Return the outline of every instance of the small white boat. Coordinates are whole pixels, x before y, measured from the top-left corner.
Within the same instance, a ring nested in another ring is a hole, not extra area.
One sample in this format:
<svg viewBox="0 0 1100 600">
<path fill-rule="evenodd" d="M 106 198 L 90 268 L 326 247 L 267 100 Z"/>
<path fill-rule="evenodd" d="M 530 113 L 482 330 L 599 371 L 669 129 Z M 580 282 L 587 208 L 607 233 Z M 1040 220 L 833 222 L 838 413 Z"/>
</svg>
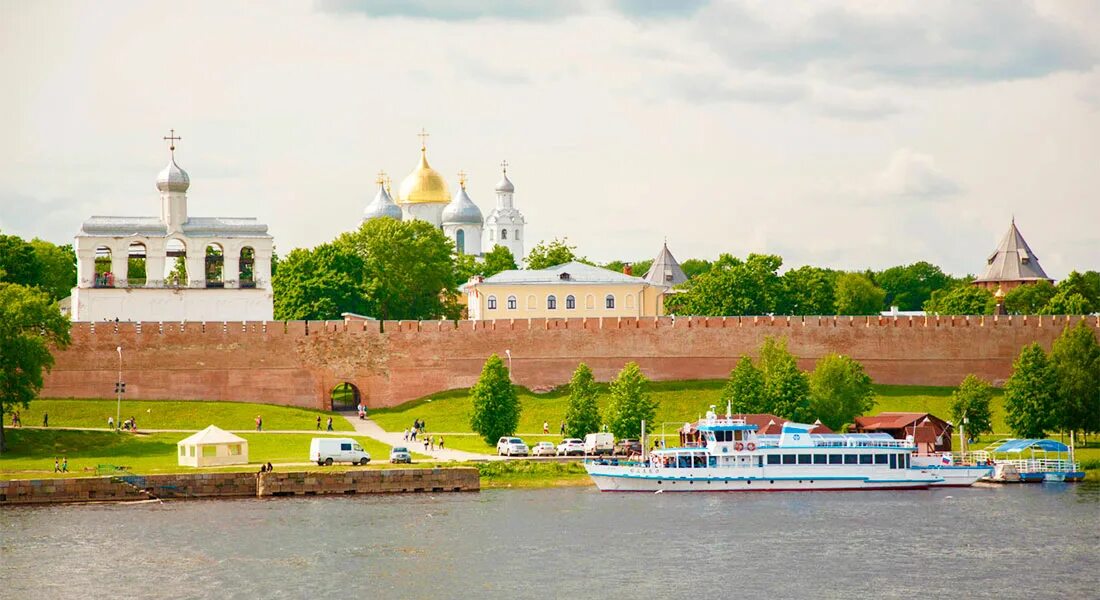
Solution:
<svg viewBox="0 0 1100 600">
<path fill-rule="evenodd" d="M 945 481 L 940 472 L 911 465 L 911 460 L 915 447 L 910 440 L 897 440 L 884 433 L 860 434 L 810 434 L 815 425 L 784 423 L 780 435 L 757 435 L 755 425 L 729 415 L 720 418 L 711 411 L 697 425 L 698 441 L 684 443 L 682 447 L 657 449 L 647 457 L 632 461 L 605 459 L 585 461 L 585 468 L 600 491 L 783 491 L 924 489 Z"/>
</svg>

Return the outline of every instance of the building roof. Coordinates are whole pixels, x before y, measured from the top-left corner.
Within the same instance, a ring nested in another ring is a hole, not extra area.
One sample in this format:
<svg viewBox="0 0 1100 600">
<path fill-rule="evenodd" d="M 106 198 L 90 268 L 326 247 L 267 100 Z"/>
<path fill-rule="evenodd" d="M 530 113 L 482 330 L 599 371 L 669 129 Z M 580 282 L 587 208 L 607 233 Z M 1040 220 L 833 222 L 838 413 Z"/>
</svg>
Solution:
<svg viewBox="0 0 1100 600">
<path fill-rule="evenodd" d="M 481 284 L 581 284 L 649 284 L 646 280 L 615 271 L 573 261 L 563 264 L 537 270 L 510 270 L 502 272 L 485 279 Z"/>
<path fill-rule="evenodd" d="M 86 237 L 129 237 L 133 236 L 162 237 L 167 236 L 167 227 L 159 217 L 132 217 L 92 216 L 84 222 L 78 235 Z M 270 238 L 265 224 L 259 222 L 256 218 L 234 217 L 191 217 L 182 225 L 182 233 L 187 237 L 238 238 Z"/>
<path fill-rule="evenodd" d="M 379 189 L 374 199 L 365 207 L 363 220 L 369 220 L 375 218 L 388 217 L 400 221 L 403 215 L 401 208 L 394 204 L 382 180 L 378 181 Z"/>
<path fill-rule="evenodd" d="M 671 253 L 666 242 L 643 278 L 652 284 L 670 287 L 685 283 L 688 279 L 678 262 Z"/>
<path fill-rule="evenodd" d="M 405 178 L 400 186 L 397 201 L 400 204 L 433 203 L 447 204 L 452 200 L 445 180 L 438 172 L 431 168 L 426 159 L 426 148 L 422 145 L 420 160 L 416 169 Z"/>
<path fill-rule="evenodd" d="M 246 439 L 212 425 L 206 428 L 178 442 L 177 445 L 210 445 L 228 443 L 247 443 Z"/>
<path fill-rule="evenodd" d="M 1044 452 L 1048 451 L 1053 452 L 1069 452 L 1069 447 L 1062 443 L 1054 440 L 1044 439 L 1012 439 L 1004 442 L 992 451 L 996 453 L 1020 453 L 1026 450 L 1037 449 Z"/>
<path fill-rule="evenodd" d="M 1051 280 L 1039 264 L 1038 259 L 1032 251 L 1016 226 L 1013 218 L 1009 229 L 1004 236 L 996 249 L 987 259 L 987 267 L 984 273 L 973 281 L 977 282 L 1024 281 Z"/>
<path fill-rule="evenodd" d="M 900 429 L 913 426 L 914 423 L 921 422 L 926 418 L 944 425 L 951 425 L 945 421 L 929 413 L 897 412 L 885 412 L 872 416 L 860 416 L 855 418 L 855 424 L 859 429 L 867 431 Z"/>
<path fill-rule="evenodd" d="M 451 202 L 443 210 L 441 216 L 442 223 L 447 224 L 471 224 L 481 226 L 483 223 L 483 216 L 480 210 L 467 194 L 464 183 L 463 183 Z"/>
</svg>

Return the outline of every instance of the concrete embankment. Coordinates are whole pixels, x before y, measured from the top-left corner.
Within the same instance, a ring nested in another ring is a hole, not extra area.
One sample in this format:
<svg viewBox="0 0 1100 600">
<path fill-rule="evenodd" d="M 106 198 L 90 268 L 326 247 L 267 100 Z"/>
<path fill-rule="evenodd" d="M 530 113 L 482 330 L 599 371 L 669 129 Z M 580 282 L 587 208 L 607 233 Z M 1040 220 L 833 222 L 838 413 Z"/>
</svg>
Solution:
<svg viewBox="0 0 1100 600">
<path fill-rule="evenodd" d="M 181 499 L 343 494 L 474 491 L 481 489 L 477 468 L 437 468 L 432 469 L 378 469 L 337 472 L 208 473 L 190 473 L 140 476 L 136 475 L 88 478 L 0 481 L 0 505 L 66 503 L 107 501 L 131 501 L 155 499 Z"/>
</svg>

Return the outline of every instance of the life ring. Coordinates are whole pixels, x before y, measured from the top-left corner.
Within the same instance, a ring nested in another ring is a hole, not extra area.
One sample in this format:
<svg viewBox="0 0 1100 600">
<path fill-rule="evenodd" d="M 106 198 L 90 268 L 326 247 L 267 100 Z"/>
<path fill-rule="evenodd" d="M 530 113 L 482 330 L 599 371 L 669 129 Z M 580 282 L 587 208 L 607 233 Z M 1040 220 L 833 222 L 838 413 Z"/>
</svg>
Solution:
<svg viewBox="0 0 1100 600">
<path fill-rule="evenodd" d="M 753 451 L 757 448 L 754 442 L 748 442 L 747 446 L 747 450 L 749 451 Z"/>
<path fill-rule="evenodd" d="M 737 442 L 735 445 L 735 450 L 739 452 L 743 450 L 745 445 L 741 442 Z"/>
</svg>

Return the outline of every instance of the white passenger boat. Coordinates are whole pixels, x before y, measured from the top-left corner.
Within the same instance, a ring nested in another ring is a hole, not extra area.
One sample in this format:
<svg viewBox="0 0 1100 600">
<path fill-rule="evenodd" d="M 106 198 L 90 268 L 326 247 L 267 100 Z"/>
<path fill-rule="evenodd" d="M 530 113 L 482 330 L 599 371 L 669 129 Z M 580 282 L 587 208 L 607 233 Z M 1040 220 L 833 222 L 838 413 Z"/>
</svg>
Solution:
<svg viewBox="0 0 1100 600">
<path fill-rule="evenodd" d="M 984 478 L 992 477 L 994 470 L 994 466 L 969 464 L 961 464 L 949 453 L 938 453 L 940 454 L 922 455 L 916 454 L 911 457 L 911 468 L 923 470 L 933 473 L 942 478 L 942 482 L 933 484 L 934 486 L 951 487 L 967 487 Z"/>
<path fill-rule="evenodd" d="M 757 426 L 730 415 L 721 418 L 712 411 L 697 424 L 698 441 L 683 443 L 681 447 L 656 449 L 645 459 L 622 461 L 607 459 L 585 461 L 585 468 L 601 491 L 685 492 L 690 491 L 780 491 L 922 489 L 945 482 L 945 478 L 936 470 L 912 466 L 912 457 L 916 448 L 911 441 L 895 439 L 884 433 L 860 434 L 812 434 L 813 425 L 785 422 L 779 435 L 757 435 Z"/>
</svg>

